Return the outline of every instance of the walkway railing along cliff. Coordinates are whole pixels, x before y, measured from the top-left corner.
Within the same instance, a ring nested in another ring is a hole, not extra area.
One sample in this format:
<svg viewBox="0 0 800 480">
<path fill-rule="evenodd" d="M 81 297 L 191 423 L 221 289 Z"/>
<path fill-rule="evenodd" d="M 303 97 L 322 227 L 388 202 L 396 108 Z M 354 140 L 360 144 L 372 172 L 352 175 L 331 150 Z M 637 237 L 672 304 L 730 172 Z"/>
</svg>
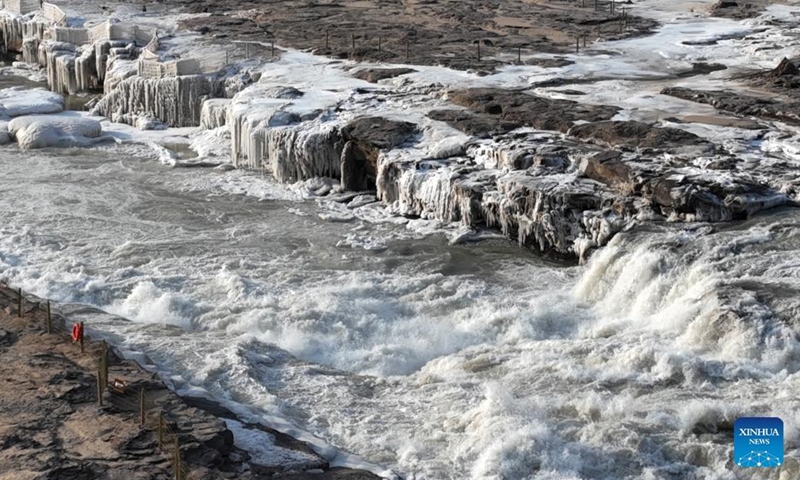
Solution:
<svg viewBox="0 0 800 480">
<path fill-rule="evenodd" d="M 28 326 L 39 329 L 47 335 L 54 335 L 75 344 L 75 349 L 82 355 L 86 355 L 97 359 L 97 403 L 100 408 L 107 403 L 114 406 L 117 411 L 131 413 L 142 428 L 151 430 L 156 437 L 159 449 L 170 461 L 174 478 L 178 480 L 192 480 L 193 476 L 189 467 L 181 458 L 180 436 L 170 424 L 165 414 L 164 395 L 149 396 L 144 386 L 136 387 L 116 378 L 110 380 L 109 375 L 110 360 L 122 358 L 120 354 L 108 355 L 113 348 L 104 340 L 94 340 L 87 336 L 84 329 L 84 322 L 70 323 L 66 316 L 53 312 L 49 301 L 44 301 L 35 297 L 26 297 L 21 289 L 12 289 L 4 282 L 0 280 L 0 294 L 10 300 L 15 305 L 6 312 L 15 313 L 21 319 L 25 319 Z M 78 339 L 74 338 L 76 325 L 80 333 Z"/>
</svg>

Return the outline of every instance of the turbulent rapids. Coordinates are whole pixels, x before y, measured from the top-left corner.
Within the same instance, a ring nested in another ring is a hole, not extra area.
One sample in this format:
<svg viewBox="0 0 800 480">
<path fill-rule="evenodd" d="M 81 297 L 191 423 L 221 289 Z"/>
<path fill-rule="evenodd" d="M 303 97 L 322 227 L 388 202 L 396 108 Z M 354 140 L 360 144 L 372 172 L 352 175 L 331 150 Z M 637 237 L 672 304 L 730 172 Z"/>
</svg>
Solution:
<svg viewBox="0 0 800 480">
<path fill-rule="evenodd" d="M 700 1 L 668 3 L 645 0 L 630 5 L 633 26 L 569 4 L 598 41 L 573 54 L 573 36 L 543 52 L 493 53 L 477 70 L 463 68 L 458 58 L 395 66 L 364 50 L 357 59 L 335 59 L 301 45 L 227 44 L 191 22 L 237 26 L 253 12 L 221 19 L 204 13 L 135 12 L 124 5 L 101 17 L 86 4 L 63 5 L 66 19 L 53 8 L 2 14 L 3 48 L 20 60 L 0 68 L 0 278 L 47 298 L 154 370 L 182 395 L 211 398 L 238 415 L 227 426 L 253 458 L 277 468 L 316 472 L 321 460 L 402 479 L 634 479 L 649 480 L 765 478 L 755 469 L 734 470 L 731 438 L 737 417 L 780 416 L 786 425 L 786 463 L 770 479 L 800 479 L 800 337 L 800 173 L 800 80 L 798 4 L 736 6 Z M 266 424 L 314 446 L 316 454 L 282 459 L 239 421 Z M 88 111 L 70 111 L 76 101 Z"/>
</svg>

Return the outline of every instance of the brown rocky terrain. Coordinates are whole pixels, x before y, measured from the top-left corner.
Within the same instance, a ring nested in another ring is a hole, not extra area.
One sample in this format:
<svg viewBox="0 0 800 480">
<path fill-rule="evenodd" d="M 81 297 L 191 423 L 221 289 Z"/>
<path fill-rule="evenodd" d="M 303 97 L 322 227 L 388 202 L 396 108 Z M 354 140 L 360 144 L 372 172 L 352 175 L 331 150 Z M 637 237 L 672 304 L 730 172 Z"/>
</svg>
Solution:
<svg viewBox="0 0 800 480">
<path fill-rule="evenodd" d="M 99 367 L 98 342 L 87 343 L 85 354 L 69 338 L 63 318 L 55 316 L 51 335 L 45 332 L 46 311 L 37 303 L 25 302 L 23 319 L 18 317 L 16 293 L 4 288 L 0 292 L 0 378 L 3 384 L 0 394 L 0 480 L 44 479 L 52 480 L 139 479 L 174 479 L 173 459 L 159 448 L 157 434 L 150 421 L 159 410 L 164 411 L 165 425 L 178 436 L 187 479 L 235 478 L 240 479 L 281 478 L 301 480 L 366 480 L 379 478 L 368 472 L 331 467 L 306 444 L 263 426 L 247 425 L 267 433 L 278 447 L 300 453 L 309 460 L 308 467 L 313 473 L 264 466 L 252 461 L 249 454 L 235 445 L 234 435 L 221 418 L 236 419 L 231 412 L 212 401 L 196 398 L 181 398 L 136 363 L 109 352 L 109 379 L 122 381 L 125 385 L 123 393 L 108 389 L 103 393 L 104 405 L 98 406 L 97 372 Z M 148 420 L 145 427 L 140 427 L 139 393 L 144 390 Z"/>
<path fill-rule="evenodd" d="M 768 5 L 782 2 L 771 0 L 720 0 L 712 6 L 709 12 L 713 16 L 736 19 L 740 19 L 751 18 L 759 15 Z"/>
<path fill-rule="evenodd" d="M 698 90 L 682 87 L 672 87 L 664 89 L 661 93 L 683 99 L 710 105 L 721 111 L 747 116 L 778 120 L 794 124 L 800 124 L 800 70 L 797 65 L 798 61 L 784 58 L 775 68 L 746 75 L 740 79 L 752 86 L 753 94 L 743 94 L 739 91 L 727 90 Z"/>
<path fill-rule="evenodd" d="M 204 0 L 164 0 L 165 4 L 193 13 L 207 13 L 211 15 L 184 20 L 183 26 L 211 37 L 264 42 L 274 41 L 282 46 L 311 50 L 324 55 L 362 60 L 446 66 L 457 69 L 489 70 L 501 64 L 516 62 L 520 50 L 525 53 L 575 51 L 577 37 L 581 43 L 645 34 L 657 25 L 652 20 L 631 16 L 622 19 L 625 2 L 596 1 L 494 0 L 486 2 L 454 0 L 435 1 L 419 0 L 279 0 L 231 2 Z"/>
</svg>

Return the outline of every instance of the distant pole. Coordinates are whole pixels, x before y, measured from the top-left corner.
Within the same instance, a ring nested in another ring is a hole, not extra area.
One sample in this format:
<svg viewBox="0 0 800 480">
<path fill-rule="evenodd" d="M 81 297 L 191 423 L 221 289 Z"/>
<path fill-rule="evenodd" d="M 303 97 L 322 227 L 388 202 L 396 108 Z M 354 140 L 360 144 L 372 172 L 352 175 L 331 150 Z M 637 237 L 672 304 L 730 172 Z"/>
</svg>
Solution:
<svg viewBox="0 0 800 480">
<path fill-rule="evenodd" d="M 103 405 L 103 400 L 102 381 L 101 376 L 102 378 L 102 373 L 101 369 L 98 369 L 97 376 L 97 391 L 98 405 L 102 407 Z"/>
<path fill-rule="evenodd" d="M 522 64 L 521 63 L 521 46 L 518 46 L 518 63 Z"/>
<path fill-rule="evenodd" d="M 84 322 L 82 321 L 78 324 L 80 324 L 80 339 L 81 354 L 85 353 L 84 344 L 84 335 L 85 337 L 84 330 Z"/>
<path fill-rule="evenodd" d="M 227 48 L 225 50 L 226 65 L 230 64 L 229 63 L 229 52 Z"/>
<path fill-rule="evenodd" d="M 103 382 L 104 384 L 108 382 L 108 356 L 107 343 L 104 339 L 102 342 L 101 359 L 101 363 L 103 374 Z"/>
<path fill-rule="evenodd" d="M 175 450 L 174 459 L 174 472 L 176 480 L 180 480 L 181 473 L 180 472 L 180 459 L 179 442 L 176 434 L 174 442 L 175 442 L 174 446 Z"/>
<path fill-rule="evenodd" d="M 24 306 L 24 302 L 23 295 L 21 287 L 19 288 L 18 289 L 18 317 L 22 319 L 24 315 L 23 310 Z"/>
<path fill-rule="evenodd" d="M 159 448 L 163 451 L 163 440 L 164 422 L 163 411 L 159 411 L 159 418 L 158 431 L 157 440 Z"/>
<path fill-rule="evenodd" d="M 49 299 L 47 302 L 47 333 L 50 334 L 52 333 L 52 326 L 51 307 Z"/>
<path fill-rule="evenodd" d="M 478 40 L 476 44 L 477 46 L 477 61 L 480 62 L 481 60 L 481 47 L 480 40 Z"/>
<path fill-rule="evenodd" d="M 145 392 L 144 387 L 140 387 L 139 401 L 140 415 L 140 427 L 144 427 L 146 422 L 145 405 Z"/>
<path fill-rule="evenodd" d="M 274 40 L 272 40 L 271 43 L 271 55 L 274 59 L 275 53 Z"/>
<path fill-rule="evenodd" d="M 378 38 L 378 51 L 381 52 L 382 50 L 382 38 L 380 35 Z"/>
<path fill-rule="evenodd" d="M 580 47 L 580 36 L 576 37 L 576 53 L 579 53 Z"/>
</svg>

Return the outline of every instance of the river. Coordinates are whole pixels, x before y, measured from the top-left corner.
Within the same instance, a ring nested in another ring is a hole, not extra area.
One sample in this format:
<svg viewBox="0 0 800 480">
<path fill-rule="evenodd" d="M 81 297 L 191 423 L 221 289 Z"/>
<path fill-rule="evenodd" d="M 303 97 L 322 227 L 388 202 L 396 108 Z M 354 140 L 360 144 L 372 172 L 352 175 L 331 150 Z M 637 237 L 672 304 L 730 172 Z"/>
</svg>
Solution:
<svg viewBox="0 0 800 480">
<path fill-rule="evenodd" d="M 582 267 L 549 261 L 500 238 L 453 246 L 443 234 L 423 235 L 399 222 L 330 222 L 320 218 L 326 203 L 306 200 L 254 172 L 165 168 L 140 149 L 118 146 L 27 153 L 8 146 L 0 156 L 4 187 L 0 192 L 0 273 L 13 284 L 60 301 L 94 305 L 130 321 L 108 316 L 89 325 L 130 351 L 142 353 L 179 390 L 207 395 L 239 406 L 254 419 L 288 425 L 407 478 L 733 478 L 730 435 L 734 418 L 746 414 L 780 415 L 786 423 L 789 451 L 795 450 L 800 409 L 796 396 L 800 351 L 792 319 L 796 320 L 800 238 L 799 213 L 789 208 L 726 227 L 656 227 L 621 235 Z M 241 194 L 259 186 L 259 196 Z"/>
</svg>

